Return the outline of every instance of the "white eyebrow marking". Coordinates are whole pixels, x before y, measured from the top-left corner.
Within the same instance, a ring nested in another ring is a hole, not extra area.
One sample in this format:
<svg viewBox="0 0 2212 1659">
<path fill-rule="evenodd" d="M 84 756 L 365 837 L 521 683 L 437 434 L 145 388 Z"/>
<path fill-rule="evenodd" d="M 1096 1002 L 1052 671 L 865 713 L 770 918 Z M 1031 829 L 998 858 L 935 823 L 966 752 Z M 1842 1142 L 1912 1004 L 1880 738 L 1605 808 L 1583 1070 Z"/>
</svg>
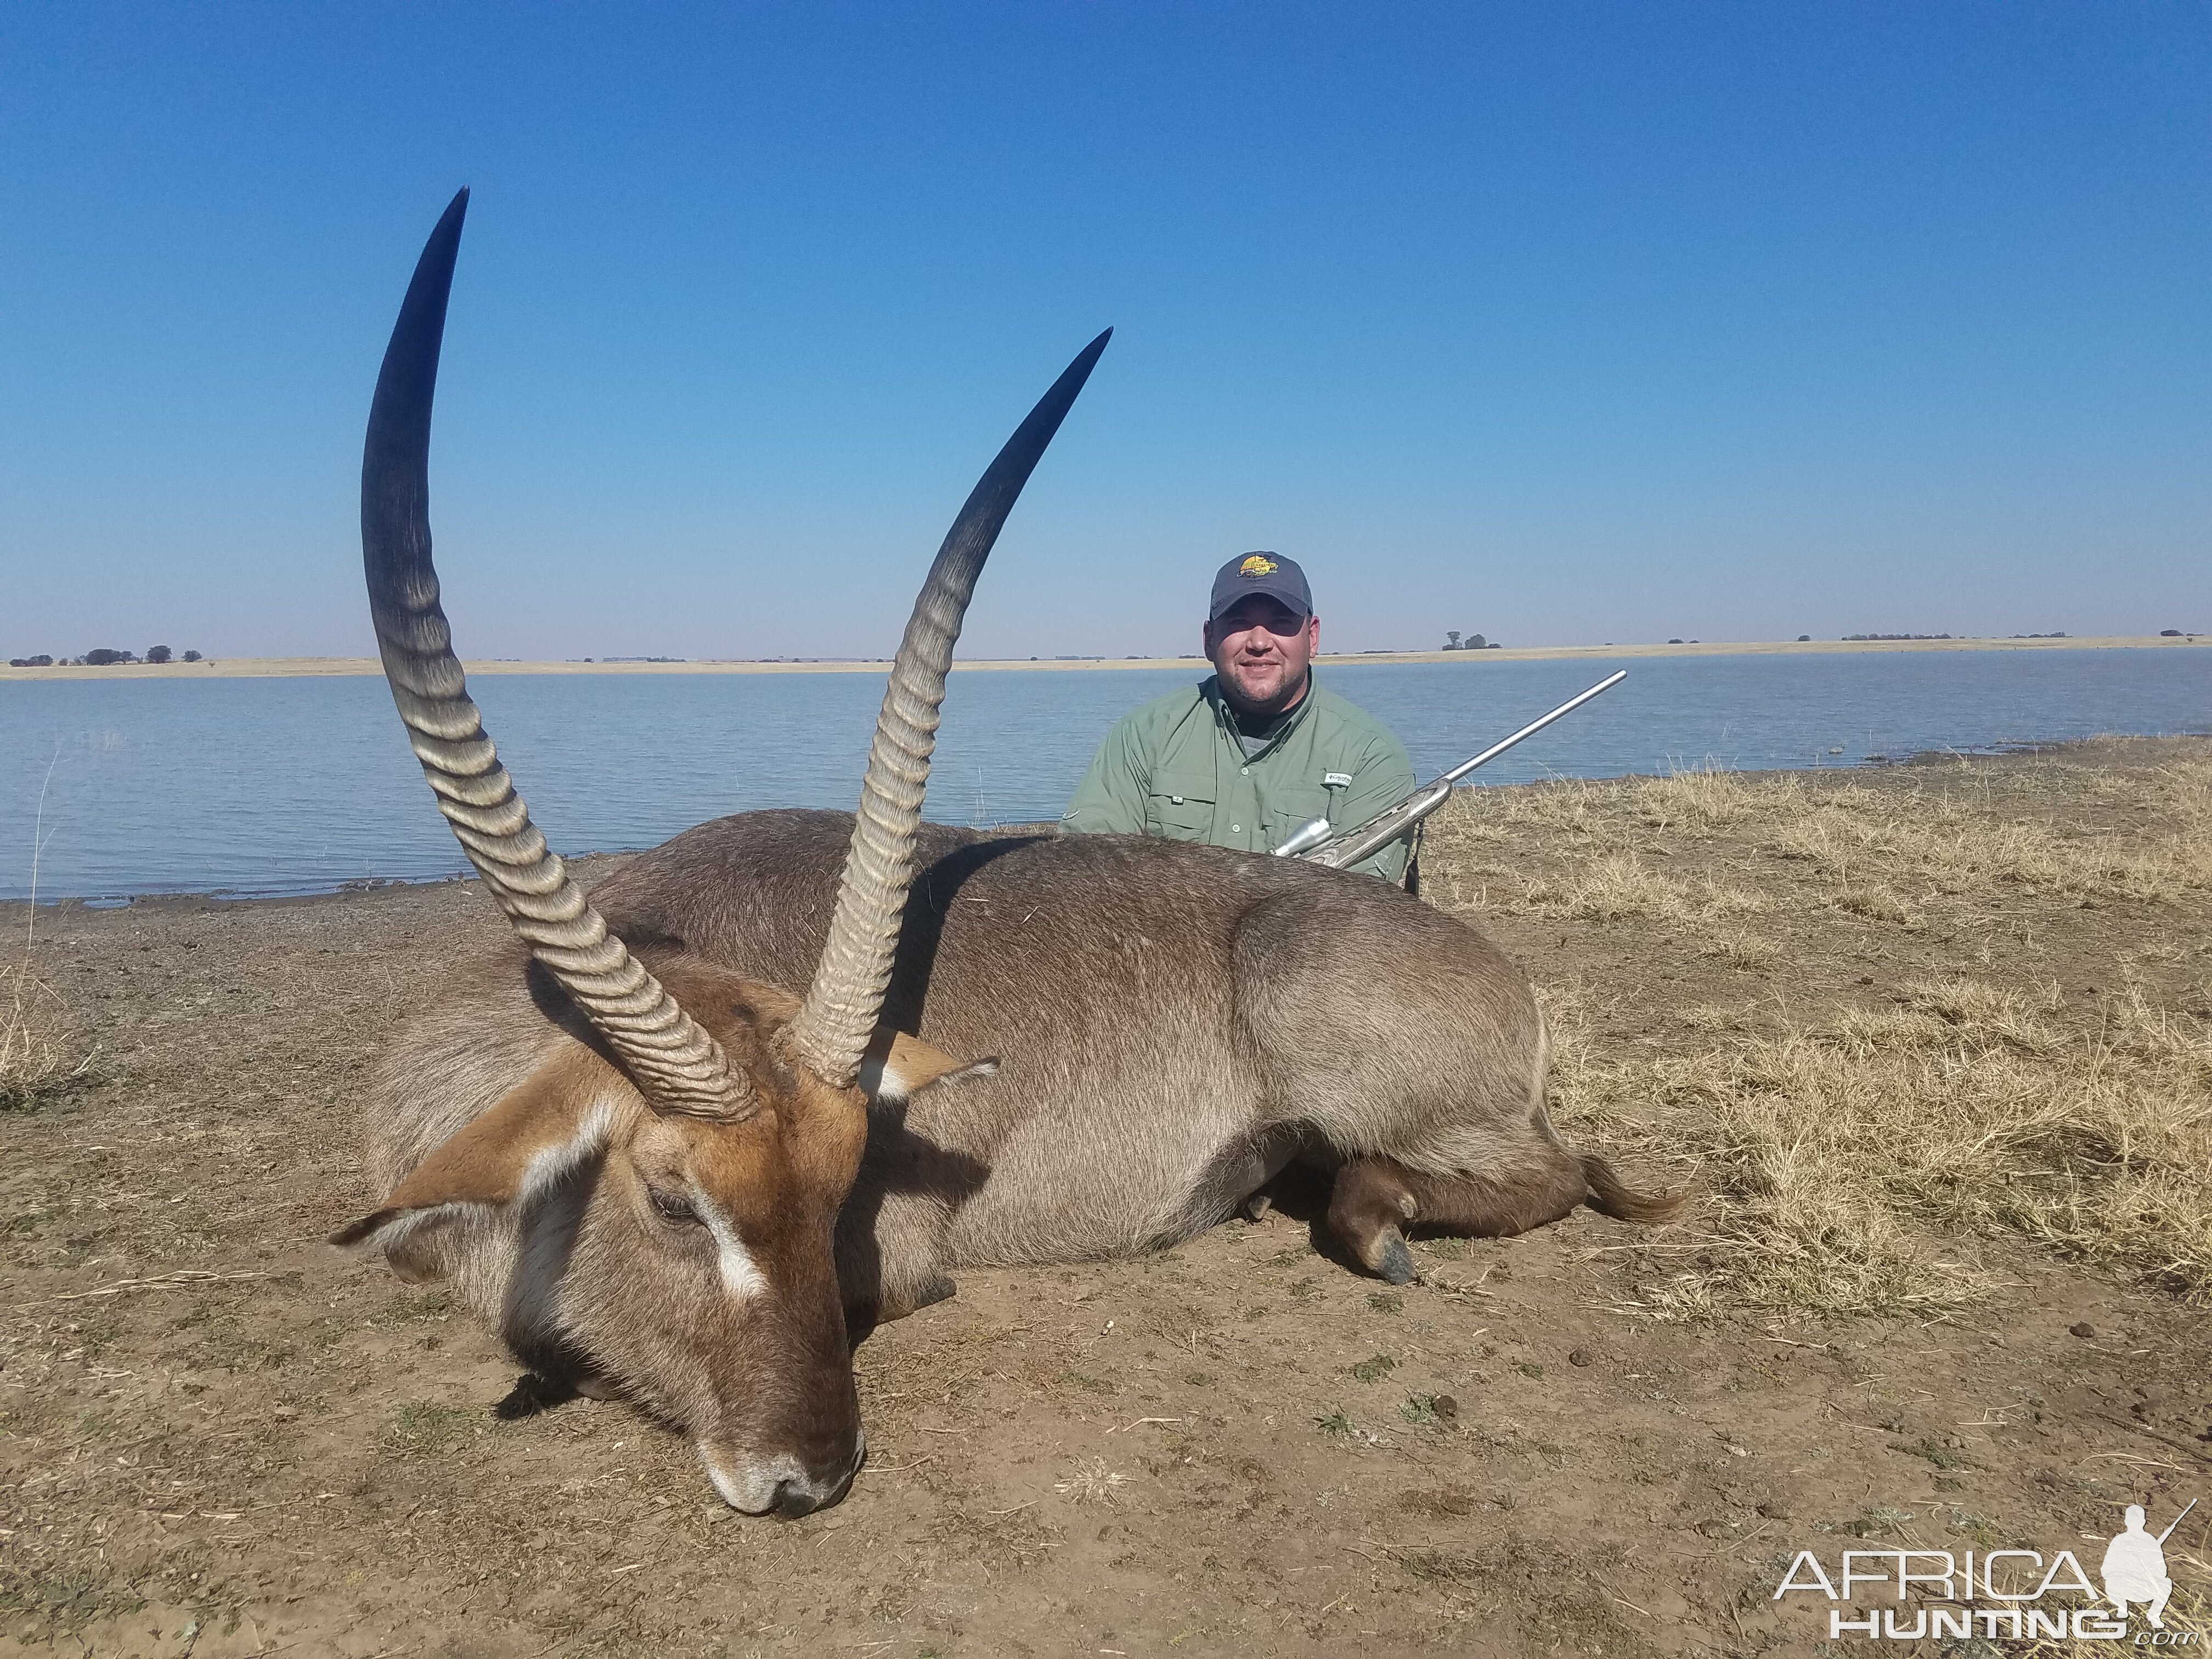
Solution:
<svg viewBox="0 0 2212 1659">
<path fill-rule="evenodd" d="M 694 1182 L 692 1189 L 695 1207 L 717 1243 L 719 1272 L 726 1294 L 734 1300 L 744 1300 L 766 1294 L 769 1284 L 749 1253 L 731 1221 Z"/>
</svg>

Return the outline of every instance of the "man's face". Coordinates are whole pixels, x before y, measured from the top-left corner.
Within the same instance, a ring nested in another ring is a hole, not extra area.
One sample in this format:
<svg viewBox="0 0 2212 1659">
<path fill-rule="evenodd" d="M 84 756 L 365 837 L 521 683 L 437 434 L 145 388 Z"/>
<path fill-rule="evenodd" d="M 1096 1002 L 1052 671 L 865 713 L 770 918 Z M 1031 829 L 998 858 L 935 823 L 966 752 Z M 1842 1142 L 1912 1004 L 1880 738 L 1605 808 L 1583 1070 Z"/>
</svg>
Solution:
<svg viewBox="0 0 2212 1659">
<path fill-rule="evenodd" d="M 1255 595 L 1243 599 L 1203 630 L 1204 646 L 1218 672 L 1224 692 L 1240 711 L 1255 714 L 1278 713 L 1294 705 L 1304 691 L 1308 668 L 1318 641 L 1318 617 L 1300 617 L 1272 596 Z"/>
</svg>

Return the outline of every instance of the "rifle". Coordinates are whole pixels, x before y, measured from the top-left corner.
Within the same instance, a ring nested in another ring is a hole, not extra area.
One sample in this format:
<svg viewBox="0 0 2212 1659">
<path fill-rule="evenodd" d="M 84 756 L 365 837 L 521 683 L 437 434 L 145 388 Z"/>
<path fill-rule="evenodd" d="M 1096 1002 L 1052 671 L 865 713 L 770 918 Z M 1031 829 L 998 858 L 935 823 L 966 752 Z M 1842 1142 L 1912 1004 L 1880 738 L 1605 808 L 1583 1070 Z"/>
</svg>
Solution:
<svg viewBox="0 0 2212 1659">
<path fill-rule="evenodd" d="M 1326 817 L 1308 823 L 1273 851 L 1279 856 L 1296 856 L 1331 867 L 1343 868 L 1364 860 L 1411 830 L 1444 804 L 1457 780 L 1612 687 L 1627 676 L 1626 670 L 1619 671 L 1419 789 L 1401 801 L 1348 831 L 1334 832 Z"/>
<path fill-rule="evenodd" d="M 2161 1546 L 2197 1504 L 2197 1499 L 2192 1498 L 2185 1508 L 2165 1530 L 2157 1535 L 2157 1541 Z"/>
</svg>

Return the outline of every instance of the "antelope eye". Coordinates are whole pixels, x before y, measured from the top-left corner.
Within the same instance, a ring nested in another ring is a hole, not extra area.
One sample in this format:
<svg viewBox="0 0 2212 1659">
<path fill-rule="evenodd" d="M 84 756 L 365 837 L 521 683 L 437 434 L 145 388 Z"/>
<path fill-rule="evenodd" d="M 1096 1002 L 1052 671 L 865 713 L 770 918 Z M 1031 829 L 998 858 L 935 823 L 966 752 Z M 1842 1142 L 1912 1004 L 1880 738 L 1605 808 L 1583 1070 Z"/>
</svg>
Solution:
<svg viewBox="0 0 2212 1659">
<path fill-rule="evenodd" d="M 649 1200 L 657 1214 L 665 1220 L 674 1224 L 700 1224 L 701 1219 L 690 1200 L 680 1194 L 648 1185 Z"/>
</svg>

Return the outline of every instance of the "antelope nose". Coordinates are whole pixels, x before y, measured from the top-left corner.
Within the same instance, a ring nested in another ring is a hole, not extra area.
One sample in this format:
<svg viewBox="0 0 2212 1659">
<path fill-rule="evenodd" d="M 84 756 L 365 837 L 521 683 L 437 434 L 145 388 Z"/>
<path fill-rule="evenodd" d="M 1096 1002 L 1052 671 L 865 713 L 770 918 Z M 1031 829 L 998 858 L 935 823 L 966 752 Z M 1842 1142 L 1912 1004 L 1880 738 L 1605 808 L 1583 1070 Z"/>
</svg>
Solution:
<svg viewBox="0 0 2212 1659">
<path fill-rule="evenodd" d="M 781 1519 L 788 1520 L 795 1519 L 811 1512 L 821 1505 L 822 1497 L 802 1482 L 787 1479 L 778 1482 L 774 1493 L 771 1511 Z"/>
</svg>

